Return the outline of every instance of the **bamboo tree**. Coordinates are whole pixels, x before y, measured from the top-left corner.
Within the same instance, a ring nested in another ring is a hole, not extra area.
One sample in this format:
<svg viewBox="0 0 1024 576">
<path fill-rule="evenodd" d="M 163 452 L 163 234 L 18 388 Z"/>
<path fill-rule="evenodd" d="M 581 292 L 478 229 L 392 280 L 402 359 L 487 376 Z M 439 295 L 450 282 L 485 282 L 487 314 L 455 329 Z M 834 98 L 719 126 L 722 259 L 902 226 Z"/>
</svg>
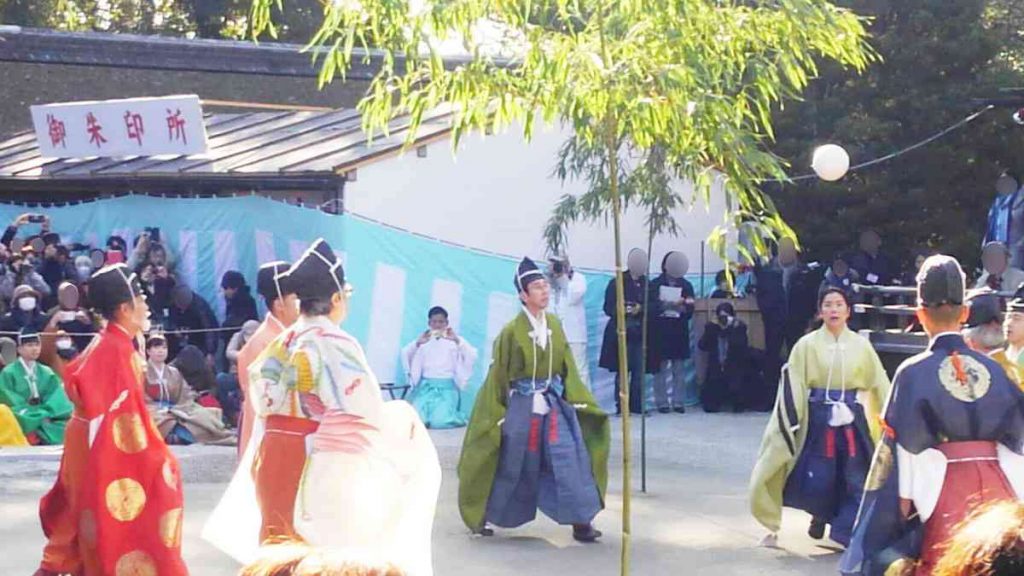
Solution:
<svg viewBox="0 0 1024 576">
<path fill-rule="evenodd" d="M 585 180 L 590 190 L 577 202 L 576 196 L 566 195 L 544 229 L 549 251 L 558 252 L 563 248 L 570 224 L 582 220 L 596 221 L 602 214 L 601 203 L 596 199 L 587 196 L 604 196 L 606 156 L 604 150 L 589 146 L 576 138 L 570 138 L 560 149 L 558 163 L 553 173 L 564 181 L 580 179 Z M 673 212 L 686 204 L 686 199 L 673 190 L 670 184 L 673 178 L 671 167 L 667 166 L 661 147 L 655 146 L 644 153 L 636 168 L 632 170 L 619 169 L 619 187 L 626 202 L 645 211 L 648 231 L 647 254 L 651 257 L 654 237 L 664 234 L 677 235 L 679 230 Z M 650 289 L 644 292 L 640 372 L 643 376 L 643 412 L 641 422 L 641 491 L 646 492 L 646 437 L 647 361 L 649 318 Z M 636 156 L 641 152 L 627 147 L 629 156 Z"/>
<path fill-rule="evenodd" d="M 741 2 L 717 0 L 341 0 L 324 3 L 324 21 L 308 45 L 320 68 L 320 85 L 345 76 L 354 63 L 376 61 L 380 66 L 359 106 L 369 137 L 384 131 L 397 115 L 407 115 L 409 145 L 413 142 L 425 112 L 450 105 L 453 150 L 467 131 L 492 132 L 517 123 L 529 140 L 537 122 L 562 124 L 588 145 L 604 149 L 604 194 L 591 194 L 582 204 L 614 222 L 616 268 L 621 268 L 621 212 L 629 204 L 628 190 L 620 189 L 620 148 L 624 142 L 642 151 L 663 144 L 666 163 L 694 185 L 695 198 L 709 202 L 713 179 L 723 180 L 727 207 L 726 219 L 711 237 L 711 245 L 724 256 L 729 229 L 744 221 L 762 229 L 754 249 L 765 251 L 764 240 L 793 234 L 757 184 L 767 178 L 786 178 L 782 163 L 764 147 L 772 137 L 770 110 L 784 99 L 797 97 L 818 70 L 818 60 L 827 59 L 860 71 L 873 60 L 861 18 L 824 0 L 760 0 Z M 623 415 L 624 477 L 622 575 L 629 573 L 630 515 L 630 422 L 627 408 Z M 252 0 L 251 22 L 254 36 L 277 33 L 272 15 L 286 9 L 284 0 Z M 625 365 L 623 285 L 620 276 L 616 281 L 619 359 Z M 621 402 L 628 404 L 628 389 L 620 375 Z M 444 58 L 453 45 L 459 46 L 459 58 Z M 555 208 L 556 214 L 568 205 L 564 198 Z"/>
</svg>

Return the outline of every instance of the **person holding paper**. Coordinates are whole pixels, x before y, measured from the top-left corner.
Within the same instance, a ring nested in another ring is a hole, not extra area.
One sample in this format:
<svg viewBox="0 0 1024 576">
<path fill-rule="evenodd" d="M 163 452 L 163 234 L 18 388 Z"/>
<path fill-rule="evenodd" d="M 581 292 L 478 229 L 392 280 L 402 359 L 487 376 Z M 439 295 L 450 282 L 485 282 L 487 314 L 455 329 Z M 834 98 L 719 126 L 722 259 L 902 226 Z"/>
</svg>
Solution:
<svg viewBox="0 0 1024 576">
<path fill-rule="evenodd" d="M 470 406 L 462 406 L 460 392 L 465 389 L 473 369 L 478 352 L 467 341 L 456 334 L 449 324 L 448 312 L 443 308 L 436 305 L 428 311 L 428 329 L 415 341 L 406 346 L 402 356 L 407 376 L 407 381 L 412 388 L 408 400 L 418 412 L 427 428 L 458 428 L 466 425 Z"/>
<path fill-rule="evenodd" d="M 698 405 L 699 397 L 695 380 L 686 378 L 684 367 L 687 360 L 691 357 L 690 342 L 690 321 L 695 310 L 694 287 L 685 278 L 689 265 L 688 258 L 682 252 L 672 251 L 665 255 L 662 262 L 662 274 L 651 283 L 650 299 L 661 302 L 661 314 L 652 319 L 651 339 L 648 345 L 653 348 L 656 360 L 655 367 L 659 370 L 655 379 L 655 399 L 659 412 L 667 414 L 673 410 L 679 413 L 685 413 L 685 407 Z"/>
</svg>

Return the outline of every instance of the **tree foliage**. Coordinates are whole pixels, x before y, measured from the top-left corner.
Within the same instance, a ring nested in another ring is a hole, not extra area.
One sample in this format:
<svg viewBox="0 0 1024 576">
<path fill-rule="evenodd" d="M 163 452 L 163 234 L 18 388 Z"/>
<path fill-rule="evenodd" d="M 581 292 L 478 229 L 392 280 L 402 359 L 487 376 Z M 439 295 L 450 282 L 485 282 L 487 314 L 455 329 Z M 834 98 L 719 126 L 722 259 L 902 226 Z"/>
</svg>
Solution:
<svg viewBox="0 0 1024 576">
<path fill-rule="evenodd" d="M 903 0 L 897 1 L 847 0 L 842 4 L 873 19 L 869 29 L 883 62 L 857 77 L 828 64 L 806 92 L 804 100 L 775 113 L 778 141 L 772 150 L 792 163 L 794 173 L 807 172 L 813 147 L 829 141 L 847 147 L 854 163 L 882 156 L 935 133 L 978 109 L 971 97 L 997 96 L 999 87 L 1024 85 L 1020 55 L 1024 54 L 1024 4 L 1016 0 Z M 813 258 L 828 258 L 833 252 L 855 248 L 859 231 L 869 226 L 879 230 L 891 252 L 909 263 L 915 248 L 941 249 L 961 257 L 968 268 L 977 265 L 980 240 L 985 228 L 985 215 L 995 193 L 994 182 L 1003 169 L 1024 169 L 1024 130 L 1010 122 L 1010 110 L 996 109 L 947 137 L 890 161 L 852 174 L 832 185 L 816 179 L 766 188 Z"/>
<path fill-rule="evenodd" d="M 0 22 L 28 27 L 53 28 L 70 31 L 93 31 L 140 34 L 153 34 L 207 38 L 242 39 L 249 35 L 249 0 L 0 0 Z M 323 14 L 323 3 L 319 0 L 291 0 L 287 13 L 275 12 L 281 24 L 278 40 L 290 42 L 306 42 L 319 25 Z"/>
<path fill-rule="evenodd" d="M 781 0 L 770 2 L 725 2 L 710 0 L 613 1 L 553 0 L 452 0 L 443 2 L 347 1 L 327 4 L 324 22 L 310 44 L 330 49 L 322 61 L 321 84 L 343 75 L 361 47 L 382 52 L 383 65 L 361 105 L 368 131 L 381 130 L 398 113 L 409 113 L 415 126 L 425 110 L 445 104 L 455 105 L 455 141 L 467 130 L 497 130 L 520 121 L 528 138 L 536 120 L 567 123 L 584 143 L 601 146 L 610 137 L 618 150 L 626 142 L 640 150 L 661 144 L 667 161 L 706 198 L 714 176 L 723 178 L 729 195 L 730 221 L 725 223 L 715 245 L 724 250 L 725 231 L 739 220 L 759 222 L 768 237 L 791 233 L 755 184 L 765 178 L 784 177 L 781 164 L 765 147 L 773 135 L 770 109 L 782 99 L 796 97 L 818 70 L 818 59 L 832 60 L 860 70 L 871 60 L 860 18 L 823 0 Z M 254 0 L 253 30 L 275 32 L 273 10 L 282 4 L 277 0 Z M 443 58 L 454 43 L 468 56 L 455 65 Z"/>
<path fill-rule="evenodd" d="M 709 0 L 341 0 L 326 4 L 324 22 L 309 44 L 328 49 L 321 59 L 321 85 L 343 76 L 357 58 L 367 58 L 372 48 L 383 62 L 360 106 L 367 132 L 385 131 L 395 115 L 409 114 L 410 144 L 425 111 L 451 105 L 454 146 L 467 131 L 498 130 L 518 122 L 529 139 L 536 121 L 567 124 L 585 146 L 602 151 L 608 185 L 593 196 L 595 212 L 610 215 L 614 225 L 617 266 L 621 265 L 619 161 L 624 145 L 645 152 L 657 147 L 667 165 L 694 183 L 695 194 L 708 198 L 714 176 L 724 180 L 729 212 L 723 230 L 742 221 L 756 221 L 768 237 L 790 232 L 756 182 L 784 175 L 780 162 L 764 146 L 773 136 L 770 110 L 782 99 L 796 97 L 818 71 L 819 58 L 862 70 L 871 60 L 860 18 L 823 0 L 780 0 L 752 2 Z M 622 574 L 628 574 L 630 527 L 630 433 L 628 413 L 623 414 L 623 455 L 624 477 Z M 283 0 L 253 0 L 252 31 L 278 34 L 273 12 L 282 8 Z M 619 363 L 626 363 L 622 277 L 616 278 Z M 628 406 L 626 371 L 619 372 L 623 406 Z M 455 46 L 463 56 L 455 62 L 444 58 Z M 717 237 L 718 250 L 724 253 L 724 232 Z"/>
</svg>

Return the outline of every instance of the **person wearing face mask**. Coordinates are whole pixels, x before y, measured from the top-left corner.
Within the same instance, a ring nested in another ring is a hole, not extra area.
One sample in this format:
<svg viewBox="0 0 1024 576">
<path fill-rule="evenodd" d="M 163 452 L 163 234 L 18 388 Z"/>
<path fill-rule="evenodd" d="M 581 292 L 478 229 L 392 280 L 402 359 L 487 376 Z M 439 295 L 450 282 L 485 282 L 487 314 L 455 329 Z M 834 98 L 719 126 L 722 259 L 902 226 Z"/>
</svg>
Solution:
<svg viewBox="0 0 1024 576">
<path fill-rule="evenodd" d="M 46 316 L 40 311 L 40 294 L 30 286 L 21 285 L 14 290 L 11 303 L 11 311 L 0 318 L 0 332 L 18 333 L 24 328 L 28 327 L 33 329 L 37 332 L 43 331 L 47 323 Z"/>
<path fill-rule="evenodd" d="M 168 350 L 167 340 L 161 333 L 150 335 L 146 345 L 148 360 L 144 384 L 147 406 L 154 423 L 162 436 L 168 444 L 188 445 L 193 443 L 234 446 L 237 441 L 233 433 L 223 425 L 219 411 L 202 406 L 195 401 L 195 394 L 176 367 L 167 364 Z"/>
<path fill-rule="evenodd" d="M 826 525 L 831 525 L 830 536 L 833 541 L 848 547 L 875 445 L 882 433 L 881 409 L 889 393 L 890 382 L 878 356 L 867 339 L 847 328 L 852 306 L 840 288 L 828 288 L 819 295 L 818 306 L 822 326 L 799 340 L 794 347 L 779 383 L 777 407 L 767 425 L 750 484 L 750 503 L 753 516 L 771 533 L 761 542 L 766 546 L 776 546 L 783 506 L 804 510 L 813 516 L 808 533 L 814 539 L 823 539 Z"/>
<path fill-rule="evenodd" d="M 599 366 L 617 374 L 624 369 L 629 375 L 629 410 L 635 414 L 640 414 L 644 403 L 644 374 L 641 374 L 643 319 L 645 311 L 649 318 L 648 327 L 649 336 L 653 324 L 652 320 L 661 314 L 662 306 L 660 299 L 650 298 L 648 310 L 644 311 L 644 295 L 648 288 L 648 272 L 649 262 L 647 252 L 635 247 L 627 256 L 627 270 L 622 273 L 624 289 L 627 348 L 627 366 L 619 367 L 616 313 L 616 296 L 615 279 L 610 280 L 605 292 L 604 312 L 610 319 L 605 329 L 599 362 Z M 647 349 L 646 374 L 654 374 L 658 368 L 653 346 L 649 345 Z M 616 414 L 621 413 L 619 381 L 616 377 L 615 386 Z"/>
<path fill-rule="evenodd" d="M 135 275 L 122 264 L 102 268 L 90 278 L 92 304 L 108 323 L 93 345 L 66 367 L 66 390 L 75 408 L 65 434 L 65 447 L 54 486 L 40 503 L 41 524 L 48 540 L 37 576 L 55 576 L 59 574 L 114 574 L 129 569 L 137 573 L 183 576 L 189 573 L 181 556 L 181 533 L 183 513 L 182 487 L 178 462 L 151 421 L 146 405 L 139 354 L 136 347 L 143 332 L 149 328 L 149 310 Z"/>
<path fill-rule="evenodd" d="M 651 334 L 648 346 L 654 349 L 658 372 L 655 379 L 655 399 L 660 413 L 672 412 L 685 413 L 685 407 L 698 405 L 699 398 L 695 380 L 687 377 L 685 369 L 686 361 L 691 357 L 690 340 L 690 321 L 695 311 L 695 292 L 691 283 L 684 278 L 690 265 L 686 255 L 677 251 L 670 251 L 662 260 L 662 274 L 651 283 L 650 301 L 657 299 L 661 304 L 661 313 L 652 320 Z"/>
<path fill-rule="evenodd" d="M 401 400 L 384 402 L 378 382 L 359 343 L 340 327 L 348 313 L 352 289 L 345 281 L 345 272 L 330 246 L 322 239 L 315 242 L 283 276 L 286 284 L 294 285 L 301 304 L 299 320 L 275 339 L 250 368 L 252 393 L 266 428 L 262 440 L 254 436 L 246 452 L 258 451 L 255 467 L 235 475 L 238 482 L 255 480 L 255 489 L 233 506 L 234 482 L 204 529 L 203 536 L 246 563 L 266 540 L 298 536 L 310 545 L 329 550 L 350 549 L 372 554 L 385 551 L 398 568 L 419 576 L 432 575 L 431 534 L 441 476 L 437 454 L 429 435 L 412 406 Z"/>
<path fill-rule="evenodd" d="M 24 434 L 31 445 L 63 445 L 65 428 L 72 413 L 73 407 L 64 391 L 63 384 L 54 371 L 38 362 L 41 351 L 40 334 L 31 328 L 25 328 L 18 336 L 18 360 L 0 371 L 0 402 L 10 407 L 15 414 Z"/>
<path fill-rule="evenodd" d="M 91 258 L 86 255 L 79 255 L 74 260 L 75 276 L 74 283 L 77 285 L 81 285 L 86 283 L 94 271 Z"/>
</svg>

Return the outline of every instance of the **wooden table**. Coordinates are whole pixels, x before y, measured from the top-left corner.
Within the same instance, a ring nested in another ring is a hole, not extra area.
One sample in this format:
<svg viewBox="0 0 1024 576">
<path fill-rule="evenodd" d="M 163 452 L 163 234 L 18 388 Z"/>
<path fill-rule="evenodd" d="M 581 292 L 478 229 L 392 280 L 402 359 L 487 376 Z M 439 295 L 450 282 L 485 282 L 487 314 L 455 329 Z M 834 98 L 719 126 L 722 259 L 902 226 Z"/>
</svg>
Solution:
<svg viewBox="0 0 1024 576">
<path fill-rule="evenodd" d="M 695 344 L 703 334 L 705 326 L 708 322 L 715 322 L 715 309 L 721 302 L 728 302 L 732 304 L 736 313 L 736 317 L 744 322 L 748 328 L 748 338 L 750 347 L 763 350 L 765 346 L 764 324 L 756 299 L 752 297 L 738 299 L 698 299 L 692 323 L 691 337 Z M 702 385 L 705 377 L 707 362 L 707 353 L 697 349 L 696 352 L 695 361 L 698 383 Z"/>
</svg>

